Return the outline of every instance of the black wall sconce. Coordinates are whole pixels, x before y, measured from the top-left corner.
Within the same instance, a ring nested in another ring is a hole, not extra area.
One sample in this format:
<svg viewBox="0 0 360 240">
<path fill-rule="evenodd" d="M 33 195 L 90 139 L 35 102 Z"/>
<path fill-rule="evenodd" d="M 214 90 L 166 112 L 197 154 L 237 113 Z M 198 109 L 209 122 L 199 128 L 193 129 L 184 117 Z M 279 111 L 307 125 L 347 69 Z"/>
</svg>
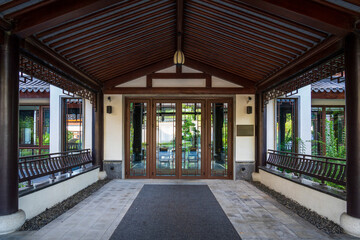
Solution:
<svg viewBox="0 0 360 240">
<path fill-rule="evenodd" d="M 247 106 L 247 114 L 252 114 L 252 106 Z"/>
<path fill-rule="evenodd" d="M 106 111 L 109 115 L 110 114 L 112 113 L 112 106 L 107 106 Z M 111 97 L 110 96 L 107 98 L 110 103 L 111 101 Z"/>
</svg>

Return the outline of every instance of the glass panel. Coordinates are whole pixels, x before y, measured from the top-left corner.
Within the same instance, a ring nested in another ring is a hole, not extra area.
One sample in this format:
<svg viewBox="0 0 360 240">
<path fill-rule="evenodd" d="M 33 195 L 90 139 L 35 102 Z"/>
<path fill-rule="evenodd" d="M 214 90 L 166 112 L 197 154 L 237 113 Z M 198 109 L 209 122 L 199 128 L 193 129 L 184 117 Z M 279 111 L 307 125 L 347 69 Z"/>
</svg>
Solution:
<svg viewBox="0 0 360 240">
<path fill-rule="evenodd" d="M 324 145 L 322 142 L 322 127 L 323 127 L 321 123 L 322 123 L 322 108 L 320 107 L 312 107 L 312 116 L 311 114 L 312 120 L 311 130 L 312 136 L 312 155 L 322 155 L 323 151 Z"/>
<path fill-rule="evenodd" d="M 50 143 L 50 109 L 48 108 L 43 108 L 43 114 L 42 131 L 42 145 L 48 146 Z"/>
<path fill-rule="evenodd" d="M 175 176 L 175 165 L 176 133 L 176 103 L 156 103 L 156 176 Z"/>
<path fill-rule="evenodd" d="M 20 106 L 19 109 L 19 145 L 21 146 L 28 145 L 33 146 L 37 146 L 39 143 L 39 133 L 38 135 L 39 127 L 39 107 L 37 106 Z"/>
<path fill-rule="evenodd" d="M 130 103 L 130 176 L 146 176 L 147 152 L 147 138 L 146 134 L 147 124 L 147 103 Z"/>
<path fill-rule="evenodd" d="M 277 150 L 291 152 L 297 152 L 297 145 L 295 144 L 297 140 L 296 131 L 296 99 L 277 99 L 277 137 L 276 141 L 277 145 Z"/>
<path fill-rule="evenodd" d="M 30 156 L 34 155 L 38 155 L 39 154 L 39 150 L 37 149 L 20 149 L 19 157 Z"/>
<path fill-rule="evenodd" d="M 82 124 L 83 120 L 82 107 L 82 99 L 73 99 L 69 98 L 64 100 L 65 125 L 63 125 L 65 130 L 64 151 L 73 150 L 77 150 L 82 149 L 82 144 L 83 128 Z"/>
<path fill-rule="evenodd" d="M 49 149 L 41 149 L 41 153 L 39 154 L 48 154 L 49 153 Z"/>
<path fill-rule="evenodd" d="M 211 103 L 211 176 L 224 176 L 224 177 L 228 176 L 228 103 Z"/>
<path fill-rule="evenodd" d="M 201 103 L 183 103 L 182 106 L 182 176 L 201 176 Z"/>
<path fill-rule="evenodd" d="M 326 107 L 326 118 L 325 127 L 326 149 L 326 156 L 335 157 L 346 158 L 345 137 L 345 112 L 343 107 Z"/>
</svg>

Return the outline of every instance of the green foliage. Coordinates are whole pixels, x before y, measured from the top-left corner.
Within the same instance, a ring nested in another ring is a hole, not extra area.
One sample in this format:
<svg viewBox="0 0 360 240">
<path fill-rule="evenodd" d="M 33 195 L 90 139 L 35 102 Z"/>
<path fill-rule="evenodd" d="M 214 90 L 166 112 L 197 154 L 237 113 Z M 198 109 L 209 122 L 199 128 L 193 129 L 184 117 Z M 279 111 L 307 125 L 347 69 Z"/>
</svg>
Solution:
<svg viewBox="0 0 360 240">
<path fill-rule="evenodd" d="M 345 146 L 346 140 L 345 142 L 346 136 L 346 130 L 345 126 L 342 130 L 342 141 L 340 141 L 344 144 L 339 144 L 339 142 L 334 129 L 334 122 L 326 120 L 325 139 L 327 141 L 323 141 L 323 137 L 319 140 L 313 140 L 313 144 L 312 153 L 315 155 L 319 155 L 323 152 L 325 152 L 322 150 L 326 149 L 326 154 L 324 155 L 328 157 L 341 158 L 346 158 L 346 144 Z M 321 151 L 319 154 L 317 151 L 317 146 L 315 145 L 319 144 L 319 142 L 321 147 Z"/>
</svg>

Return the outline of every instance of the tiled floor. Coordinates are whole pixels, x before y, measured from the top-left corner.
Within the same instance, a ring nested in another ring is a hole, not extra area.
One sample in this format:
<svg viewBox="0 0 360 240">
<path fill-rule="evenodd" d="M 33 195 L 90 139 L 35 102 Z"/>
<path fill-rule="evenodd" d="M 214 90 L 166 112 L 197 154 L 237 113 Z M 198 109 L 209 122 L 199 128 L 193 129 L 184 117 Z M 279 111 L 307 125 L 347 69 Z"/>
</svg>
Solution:
<svg viewBox="0 0 360 240">
<path fill-rule="evenodd" d="M 327 235 L 312 225 L 296 215 L 256 188 L 247 182 L 243 181 L 209 180 L 113 180 L 98 191 L 52 222 L 40 230 L 32 232 L 18 232 L 0 237 L 1 240 L 20 239 L 44 240 L 47 239 L 80 239 L 84 240 L 109 239 L 115 229 L 139 192 L 144 184 L 207 184 L 212 191 L 242 239 L 356 239 L 344 234 L 332 236 Z"/>
</svg>

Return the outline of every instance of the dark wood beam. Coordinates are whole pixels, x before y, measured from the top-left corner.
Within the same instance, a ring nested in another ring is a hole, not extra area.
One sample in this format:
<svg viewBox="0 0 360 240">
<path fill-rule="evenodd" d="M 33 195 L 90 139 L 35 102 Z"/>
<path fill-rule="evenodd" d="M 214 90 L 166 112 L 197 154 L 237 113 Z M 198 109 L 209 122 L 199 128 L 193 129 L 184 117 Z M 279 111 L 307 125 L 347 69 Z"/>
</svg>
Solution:
<svg viewBox="0 0 360 240">
<path fill-rule="evenodd" d="M 165 87 L 158 87 L 152 88 L 142 87 L 138 88 L 138 87 L 125 88 L 119 87 L 108 89 L 104 90 L 104 94 L 254 94 L 256 90 L 247 88 L 217 88 L 195 87 L 176 87 L 178 88 L 172 87 L 173 88 Z"/>
<path fill-rule="evenodd" d="M 354 30 L 354 23 L 358 17 L 316 2 L 309 0 L 299 0 L 295 1 L 281 0 L 240 0 L 250 6 L 251 6 L 272 14 L 277 15 L 292 21 L 320 30 L 337 35 L 343 35 Z"/>
<path fill-rule="evenodd" d="M 21 48 L 33 55 L 46 62 L 50 64 L 61 71 L 77 79 L 90 88 L 94 90 L 99 90 L 102 86 L 101 82 L 89 76 L 77 68 L 72 64 L 55 52 L 45 46 L 40 42 L 36 39 L 31 37 L 26 39 L 22 44 Z"/>
<path fill-rule="evenodd" d="M 210 74 L 202 73 L 152 73 L 154 74 L 149 74 L 149 78 L 150 77 L 153 79 L 206 79 L 209 75 Z"/>
<path fill-rule="evenodd" d="M 119 2 L 118 0 L 109 0 L 105 1 L 101 0 L 80 0 L 76 1 L 70 0 L 59 0 L 43 6 L 42 6 L 31 11 L 26 12 L 22 14 L 11 20 L 16 23 L 14 30 L 14 33 L 22 37 L 26 37 L 36 33 L 63 23 L 69 20 L 71 20 L 85 15 L 99 10 L 100 9 L 110 6 Z"/>
<path fill-rule="evenodd" d="M 345 92 L 316 92 L 312 91 L 311 96 L 312 99 L 345 99 Z"/>
<path fill-rule="evenodd" d="M 133 71 L 114 78 L 104 82 L 104 89 L 109 89 L 114 87 L 118 85 L 135 79 L 155 72 L 172 66 L 174 64 L 172 58 L 168 59 L 166 59 L 161 61 L 144 67 L 140 69 L 137 69 Z"/>
<path fill-rule="evenodd" d="M 325 58 L 330 56 L 342 50 L 343 48 L 343 42 L 341 37 L 332 36 L 316 47 L 312 49 L 306 53 L 277 72 L 265 79 L 257 83 L 258 89 L 263 90 L 277 84 L 298 74 L 308 68 L 317 63 Z"/>
<path fill-rule="evenodd" d="M 248 79 L 228 72 L 211 66 L 197 61 L 192 59 L 187 58 L 185 62 L 185 65 L 191 68 L 204 72 L 213 76 L 215 76 L 225 80 L 242 86 L 246 88 L 255 89 L 255 83 L 252 81 Z"/>
<path fill-rule="evenodd" d="M 183 25 L 184 5 L 184 1 L 182 0 L 177 0 L 177 50 L 182 50 L 183 44 Z"/>
</svg>

